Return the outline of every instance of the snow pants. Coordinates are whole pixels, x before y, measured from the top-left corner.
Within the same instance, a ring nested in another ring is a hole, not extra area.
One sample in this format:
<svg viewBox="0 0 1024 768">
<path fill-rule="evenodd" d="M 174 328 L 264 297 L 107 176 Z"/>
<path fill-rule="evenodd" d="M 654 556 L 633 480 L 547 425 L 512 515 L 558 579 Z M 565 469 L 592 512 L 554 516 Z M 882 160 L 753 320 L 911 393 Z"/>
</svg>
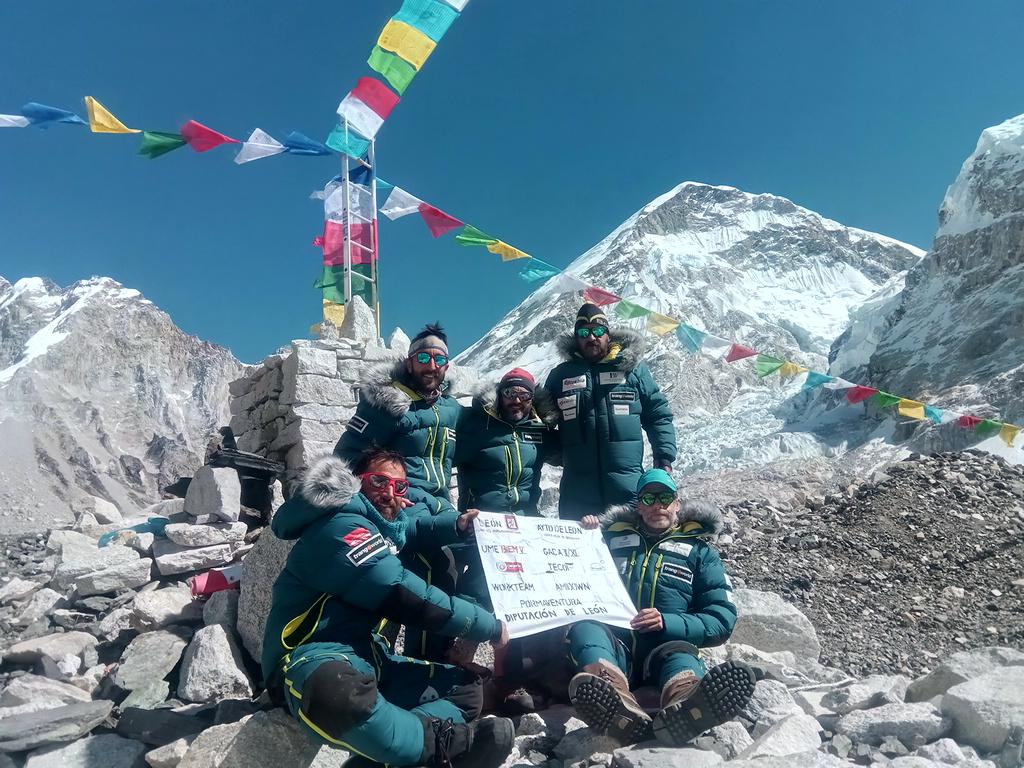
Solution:
<svg viewBox="0 0 1024 768">
<path fill-rule="evenodd" d="M 684 671 L 692 671 L 698 678 L 702 678 L 708 669 L 699 657 L 699 649 L 688 643 L 673 640 L 650 648 L 650 638 L 653 633 L 639 633 L 612 627 L 593 621 L 575 623 L 568 632 L 568 639 L 570 659 L 577 672 L 582 671 L 585 666 L 603 660 L 613 663 L 626 674 L 632 688 L 648 685 L 656 686 L 660 691 L 669 679 Z"/>
<path fill-rule="evenodd" d="M 332 746 L 343 748 L 378 763 L 396 766 L 420 765 L 428 744 L 433 745 L 433 732 L 428 723 L 431 718 L 451 719 L 456 723 L 464 723 L 478 717 L 482 706 L 482 688 L 479 680 L 466 670 L 388 653 L 382 643 L 375 642 L 359 655 L 351 645 L 335 643 L 311 643 L 297 647 L 282 662 L 281 684 L 287 709 L 313 737 Z"/>
<path fill-rule="evenodd" d="M 419 576 L 429 585 L 437 587 L 449 595 L 456 594 L 453 558 L 446 547 L 429 553 L 420 553 L 407 558 L 402 556 L 402 561 L 406 569 Z M 422 628 L 406 626 L 405 631 L 404 651 L 407 656 L 422 660 L 443 663 L 453 642 L 453 638 L 428 632 Z"/>
</svg>

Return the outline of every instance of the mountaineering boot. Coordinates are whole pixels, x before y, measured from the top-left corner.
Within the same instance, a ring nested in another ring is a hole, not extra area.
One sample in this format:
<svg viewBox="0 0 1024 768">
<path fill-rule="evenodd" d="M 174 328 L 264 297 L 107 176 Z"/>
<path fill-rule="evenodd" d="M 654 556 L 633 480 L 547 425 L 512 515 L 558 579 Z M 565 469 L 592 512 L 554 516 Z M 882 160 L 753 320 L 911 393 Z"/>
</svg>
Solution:
<svg viewBox="0 0 1024 768">
<path fill-rule="evenodd" d="M 654 718 L 653 728 L 658 740 L 671 746 L 682 746 L 711 728 L 731 720 L 748 702 L 754 690 L 756 679 L 753 670 L 745 665 L 730 661 L 714 667 L 695 685 L 685 676 L 693 673 L 683 673 L 670 679 L 663 690 L 662 701 L 663 707 Z"/>
<path fill-rule="evenodd" d="M 638 703 L 630 690 L 627 677 L 617 666 L 605 660 L 600 660 L 584 667 L 569 683 L 569 698 L 583 721 L 597 733 L 605 734 L 626 744 L 649 740 L 652 736 L 651 719 Z"/>
<path fill-rule="evenodd" d="M 488 717 L 468 723 L 455 723 L 450 719 L 424 719 L 425 741 L 421 764 L 435 768 L 498 768 L 510 754 L 514 745 L 515 727 L 509 718 Z"/>
</svg>

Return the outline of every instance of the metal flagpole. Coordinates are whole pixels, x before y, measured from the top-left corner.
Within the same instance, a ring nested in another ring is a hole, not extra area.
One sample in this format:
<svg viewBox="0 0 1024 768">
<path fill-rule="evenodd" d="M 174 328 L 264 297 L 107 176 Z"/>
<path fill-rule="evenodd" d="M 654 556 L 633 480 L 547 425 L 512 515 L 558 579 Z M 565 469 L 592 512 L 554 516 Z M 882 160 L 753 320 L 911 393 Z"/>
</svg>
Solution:
<svg viewBox="0 0 1024 768">
<path fill-rule="evenodd" d="M 376 320 L 377 335 L 380 336 L 381 319 L 380 314 L 380 295 L 378 262 L 379 258 L 379 231 L 377 213 L 378 209 L 377 192 L 377 181 L 375 155 L 375 140 L 371 139 L 368 152 L 368 160 L 371 166 L 371 241 L 372 252 L 371 257 L 371 265 L 373 308 Z"/>
<path fill-rule="evenodd" d="M 349 180 L 349 160 L 347 155 L 342 154 L 342 176 L 344 215 L 343 248 L 344 282 L 344 291 L 346 312 L 352 299 L 352 279 L 351 274 L 352 266 L 351 243 L 352 221 L 351 216 Z M 345 143 L 348 147 L 348 120 L 343 121 L 345 133 Z"/>
</svg>

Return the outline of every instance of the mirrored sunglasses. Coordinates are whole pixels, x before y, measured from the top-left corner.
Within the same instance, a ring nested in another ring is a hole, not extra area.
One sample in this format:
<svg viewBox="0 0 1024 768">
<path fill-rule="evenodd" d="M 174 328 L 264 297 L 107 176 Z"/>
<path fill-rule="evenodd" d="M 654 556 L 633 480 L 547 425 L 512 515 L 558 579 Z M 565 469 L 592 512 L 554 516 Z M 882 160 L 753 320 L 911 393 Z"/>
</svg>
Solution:
<svg viewBox="0 0 1024 768">
<path fill-rule="evenodd" d="M 436 353 L 432 354 L 427 352 L 420 352 L 415 355 L 414 359 L 419 363 L 423 365 L 428 365 L 433 360 L 437 367 L 442 367 L 448 364 L 449 360 L 447 355 L 440 353 Z"/>
<path fill-rule="evenodd" d="M 646 506 L 651 506 L 657 503 L 663 506 L 668 506 L 676 500 L 676 495 L 670 492 L 654 493 L 649 492 L 640 494 L 639 498 L 640 502 Z"/>
<path fill-rule="evenodd" d="M 608 333 L 608 328 L 604 326 L 597 326 L 592 329 L 588 327 L 582 327 L 576 330 L 576 335 L 581 338 L 587 338 L 592 335 L 597 338 L 601 338 Z"/>
<path fill-rule="evenodd" d="M 534 398 L 534 394 L 524 389 L 516 387 L 506 387 L 501 390 L 501 395 L 507 399 L 522 402 L 532 401 Z"/>
<path fill-rule="evenodd" d="M 359 476 L 372 488 L 378 490 L 382 490 L 390 486 L 396 496 L 404 496 L 408 492 L 410 485 L 408 481 L 404 479 L 398 479 L 382 473 L 365 473 Z"/>
</svg>

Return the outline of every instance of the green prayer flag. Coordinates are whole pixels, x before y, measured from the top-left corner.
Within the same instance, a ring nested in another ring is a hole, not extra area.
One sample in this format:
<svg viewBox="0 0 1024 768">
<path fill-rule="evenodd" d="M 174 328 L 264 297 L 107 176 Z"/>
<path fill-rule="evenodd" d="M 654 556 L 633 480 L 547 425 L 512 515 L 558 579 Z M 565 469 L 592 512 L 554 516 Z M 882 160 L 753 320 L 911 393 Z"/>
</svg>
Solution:
<svg viewBox="0 0 1024 768">
<path fill-rule="evenodd" d="M 139 154 L 145 155 L 153 159 L 185 145 L 186 141 L 180 134 L 157 132 L 144 131 L 142 135 L 142 143 L 140 147 Z"/>
<path fill-rule="evenodd" d="M 486 246 L 498 242 L 497 238 L 494 238 L 471 225 L 467 225 L 456 235 L 455 239 L 460 245 L 469 246 Z"/>
<path fill-rule="evenodd" d="M 882 408 L 891 407 L 899 404 L 902 399 L 901 397 L 880 391 L 871 398 L 876 405 Z"/>
<path fill-rule="evenodd" d="M 324 266 L 321 278 L 315 281 L 314 286 L 322 290 L 324 299 L 339 304 L 346 304 L 344 266 Z M 370 270 L 372 265 L 353 265 L 352 270 L 352 294 L 361 296 L 366 302 L 372 306 L 372 283 L 366 280 L 360 272 L 361 269 Z"/>
<path fill-rule="evenodd" d="M 418 72 L 411 64 L 395 54 L 387 51 L 378 46 L 374 46 L 367 63 L 375 71 L 382 75 L 401 96 Z"/>
<path fill-rule="evenodd" d="M 625 300 L 621 300 L 616 306 L 615 311 L 620 318 L 628 320 L 649 315 L 651 310 Z"/>
<path fill-rule="evenodd" d="M 771 356 L 761 354 L 757 357 L 755 365 L 757 376 L 762 378 L 776 372 L 781 368 L 785 361 Z"/>
<path fill-rule="evenodd" d="M 1002 423 L 994 420 L 984 419 L 975 429 L 975 431 L 980 437 L 985 438 L 993 436 L 1001 432 L 1003 425 Z"/>
</svg>

